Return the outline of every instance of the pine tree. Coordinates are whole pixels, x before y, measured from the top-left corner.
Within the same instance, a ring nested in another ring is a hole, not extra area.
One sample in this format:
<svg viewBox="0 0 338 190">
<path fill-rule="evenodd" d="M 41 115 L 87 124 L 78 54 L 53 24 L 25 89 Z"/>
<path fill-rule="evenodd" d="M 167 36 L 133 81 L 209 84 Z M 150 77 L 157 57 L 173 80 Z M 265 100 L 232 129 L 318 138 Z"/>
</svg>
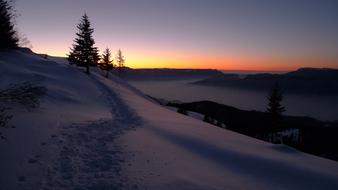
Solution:
<svg viewBox="0 0 338 190">
<path fill-rule="evenodd" d="M 13 18 L 14 18 L 13 8 L 10 0 L 0 0 L 0 49 L 10 49 L 17 48 L 18 46 L 18 39 L 17 34 L 14 28 Z"/>
<path fill-rule="evenodd" d="M 106 48 L 106 49 L 102 55 L 101 65 L 101 69 L 106 70 L 106 78 L 108 78 L 109 72 L 111 70 L 114 68 L 113 60 L 111 60 L 111 53 L 109 48 Z"/>
<path fill-rule="evenodd" d="M 83 66 L 86 67 L 86 73 L 89 74 L 89 66 L 96 66 L 99 60 L 98 48 L 94 46 L 95 42 L 92 35 L 93 35 L 94 30 L 91 26 L 91 24 L 87 15 L 88 14 L 84 14 L 77 27 L 78 31 L 76 34 L 77 37 L 74 41 L 73 47 L 72 47 L 68 57 L 70 64 L 75 64 L 79 66 Z"/>
<path fill-rule="evenodd" d="M 267 112 L 270 113 L 272 120 L 273 123 L 276 124 L 278 123 L 281 116 L 285 109 L 281 104 L 281 103 L 283 99 L 282 92 L 279 84 L 277 83 L 275 83 L 271 89 L 270 93 L 267 98 L 268 99 L 268 103 Z"/>
<path fill-rule="evenodd" d="M 118 74 L 120 77 L 124 69 L 125 65 L 124 66 L 125 61 L 125 57 L 122 55 L 122 51 L 119 49 L 116 56 L 116 61 Z"/>
</svg>

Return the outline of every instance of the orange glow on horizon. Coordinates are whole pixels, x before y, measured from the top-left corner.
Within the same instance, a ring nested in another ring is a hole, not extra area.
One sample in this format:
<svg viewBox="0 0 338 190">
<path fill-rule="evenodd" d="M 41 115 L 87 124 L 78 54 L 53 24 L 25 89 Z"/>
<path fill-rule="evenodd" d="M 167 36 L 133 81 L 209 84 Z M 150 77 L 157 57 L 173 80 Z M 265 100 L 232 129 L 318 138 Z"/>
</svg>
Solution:
<svg viewBox="0 0 338 190">
<path fill-rule="evenodd" d="M 338 57 L 310 56 L 303 57 L 299 56 L 298 57 L 294 56 L 285 57 L 281 56 L 267 56 L 245 55 L 222 56 L 218 55 L 204 55 L 188 53 L 164 52 L 131 52 L 125 51 L 124 54 L 126 58 L 126 66 L 133 68 L 163 68 L 196 69 L 209 69 L 232 70 L 264 71 L 290 71 L 295 70 L 301 67 L 305 67 L 338 68 Z M 36 52 L 43 53 L 54 56 L 65 57 L 66 55 L 63 51 L 41 52 L 35 49 Z"/>
<path fill-rule="evenodd" d="M 170 55 L 166 54 L 166 55 L 149 56 L 143 55 L 139 55 L 131 56 L 127 61 L 129 67 L 136 68 L 181 68 L 204 69 L 238 70 L 270 71 L 288 71 L 295 70 L 301 67 L 328 68 L 338 68 L 338 57 L 289 57 L 267 56 L 257 57 L 259 56 L 215 56 L 189 55 L 176 55 L 174 54 Z"/>
</svg>

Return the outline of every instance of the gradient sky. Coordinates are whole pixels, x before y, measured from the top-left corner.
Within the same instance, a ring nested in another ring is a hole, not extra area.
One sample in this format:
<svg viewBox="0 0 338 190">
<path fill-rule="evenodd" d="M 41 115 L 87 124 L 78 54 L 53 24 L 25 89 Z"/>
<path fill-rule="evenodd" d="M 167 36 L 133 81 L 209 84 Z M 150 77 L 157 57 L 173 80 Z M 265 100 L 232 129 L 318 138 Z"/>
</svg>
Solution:
<svg viewBox="0 0 338 190">
<path fill-rule="evenodd" d="M 102 50 L 107 46 L 114 52 L 121 47 L 127 59 L 127 66 L 138 68 L 168 67 L 173 68 L 212 68 L 234 70 L 291 70 L 300 67 L 333 67 L 338 68 L 338 0 L 333 0 L 16 0 L 16 9 L 21 16 L 16 19 L 19 31 L 27 36 L 31 43 L 35 52 L 46 53 L 51 55 L 64 56 L 68 53 L 75 35 L 76 27 L 82 15 L 87 13 L 95 29 L 94 36 L 97 46 Z"/>
</svg>

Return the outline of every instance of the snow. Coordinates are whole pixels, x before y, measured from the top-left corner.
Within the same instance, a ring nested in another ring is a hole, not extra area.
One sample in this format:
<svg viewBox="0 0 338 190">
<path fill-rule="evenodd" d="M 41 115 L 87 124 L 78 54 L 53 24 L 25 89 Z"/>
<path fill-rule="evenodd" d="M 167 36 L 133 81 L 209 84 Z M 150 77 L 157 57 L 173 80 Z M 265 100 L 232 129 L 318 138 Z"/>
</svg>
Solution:
<svg viewBox="0 0 338 190">
<path fill-rule="evenodd" d="M 131 160 L 133 166 L 127 166 L 125 175 L 132 176 L 135 181 L 139 181 L 140 185 L 149 189 L 333 189 L 337 188 L 338 163 L 303 153 L 283 145 L 273 145 L 204 123 L 192 118 L 182 115 L 159 106 L 120 87 L 119 89 L 123 99 L 142 117 L 144 125 L 136 131 L 132 131 L 121 137 L 121 141 L 128 145 L 126 149 L 130 152 L 138 152 Z"/>
<path fill-rule="evenodd" d="M 59 140 L 54 137 L 61 133 L 61 129 L 74 123 L 84 123 L 90 121 L 94 121 L 111 117 L 110 110 L 112 109 L 102 97 L 102 94 L 96 85 L 88 79 L 87 75 L 77 69 L 47 60 L 26 51 L 18 50 L 13 52 L 4 52 L 0 54 L 0 88 L 3 88 L 12 83 L 18 83 L 27 81 L 46 86 L 48 90 L 48 95 L 44 98 L 40 108 L 34 110 L 28 111 L 19 107 L 15 107 L 10 111 L 15 116 L 10 124 L 16 127 L 13 129 L 0 129 L 8 139 L 4 141 L 0 141 L 0 150 L 1 154 L 0 161 L 0 189 L 8 190 L 11 189 L 22 189 L 23 186 L 32 187 L 29 189 L 36 189 L 40 182 L 40 178 L 44 175 L 44 170 L 49 160 L 57 155 L 59 150 L 52 152 L 50 146 Z M 35 157 L 39 157 L 38 162 L 34 163 L 29 163 L 29 159 L 38 159 Z M 25 181 L 18 183 L 18 178 L 25 176 Z"/>
<path fill-rule="evenodd" d="M 0 129 L 8 139 L 0 142 L 0 189 L 113 189 L 338 189 L 338 163 L 304 153 L 283 145 L 274 145 L 204 123 L 198 119 L 180 114 L 159 105 L 114 75 L 107 80 L 100 71 L 93 67 L 91 76 L 86 75 L 81 69 L 68 65 L 60 58 L 51 58 L 45 59 L 27 50 L 0 52 L 0 87 L 3 88 L 12 83 L 18 83 L 27 81 L 46 86 L 49 94 L 42 100 L 41 108 L 29 111 L 16 106 L 12 110 L 14 117 L 11 123 L 17 128 L 9 129 Z"/>
</svg>

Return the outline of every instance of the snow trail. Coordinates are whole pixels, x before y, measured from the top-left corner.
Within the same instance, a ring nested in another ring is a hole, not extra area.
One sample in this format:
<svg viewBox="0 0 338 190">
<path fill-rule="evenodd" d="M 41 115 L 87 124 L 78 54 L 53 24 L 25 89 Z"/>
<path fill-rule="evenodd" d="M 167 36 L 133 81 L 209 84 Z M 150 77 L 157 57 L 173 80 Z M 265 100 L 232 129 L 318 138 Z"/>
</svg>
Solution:
<svg viewBox="0 0 338 190">
<path fill-rule="evenodd" d="M 137 187 L 129 181 L 127 177 L 121 175 L 121 166 L 125 161 L 125 156 L 122 152 L 122 148 L 119 144 L 115 142 L 117 138 L 127 131 L 141 124 L 141 118 L 124 103 L 117 94 L 105 85 L 98 75 L 94 76 L 90 75 L 91 81 L 99 88 L 107 102 L 111 108 L 111 118 L 104 119 L 83 123 L 75 123 L 69 126 L 63 127 L 55 145 L 54 149 L 60 152 L 53 160 L 47 170 L 46 178 L 42 183 L 42 189 L 46 189 L 50 190 L 57 189 L 73 190 L 88 189 L 94 190 L 117 189 L 134 189 Z"/>
<path fill-rule="evenodd" d="M 305 189 L 338 189 L 338 166 L 336 162 L 303 153 L 282 145 L 273 145 L 230 131 L 215 127 L 195 119 L 179 114 L 159 105 L 124 81 L 114 77 L 107 79 L 100 75 L 100 69 L 91 68 L 91 75 L 84 74 L 80 68 L 62 63 L 49 62 L 33 53 L 19 50 L 0 54 L 1 85 L 6 86 L 14 82 L 37 81 L 46 87 L 49 92 L 40 109 L 30 113 L 17 109 L 13 121 L 16 128 L 7 131 L 8 142 L 0 144 L 0 190 L 34 190 L 38 189 L 49 190 L 63 189 L 68 190 L 161 189 L 187 189 Z"/>
</svg>

